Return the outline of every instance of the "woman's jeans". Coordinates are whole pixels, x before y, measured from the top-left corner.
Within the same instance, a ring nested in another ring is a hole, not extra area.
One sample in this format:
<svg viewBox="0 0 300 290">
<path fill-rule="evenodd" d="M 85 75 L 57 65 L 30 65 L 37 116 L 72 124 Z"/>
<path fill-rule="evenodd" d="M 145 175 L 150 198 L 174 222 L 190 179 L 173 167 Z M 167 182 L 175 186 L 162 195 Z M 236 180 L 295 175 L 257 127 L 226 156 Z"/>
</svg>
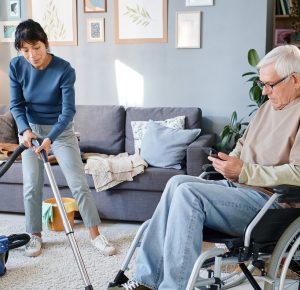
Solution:
<svg viewBox="0 0 300 290">
<path fill-rule="evenodd" d="M 201 252 L 203 226 L 235 236 L 241 235 L 245 227 L 251 220 L 260 208 L 261 209 L 268 199 L 266 195 L 244 187 L 236 187 L 233 183 L 226 181 L 208 181 L 195 177 L 183 175 L 171 177 L 166 186 L 160 201 L 145 233 L 138 253 L 136 269 L 133 279 L 152 289 L 167 290 L 180 290 L 185 289 L 194 264 Z"/>
<path fill-rule="evenodd" d="M 78 143 L 74 133 L 73 124 L 72 122 L 58 137 L 51 146 L 53 152 L 66 179 L 68 185 L 76 201 L 85 226 L 89 228 L 100 224 L 100 220 L 94 200 L 90 190 L 88 186 L 80 154 Z M 44 178 L 44 166 L 42 161 L 38 159 L 37 154 L 28 148 L 22 154 L 23 188 L 26 225 L 26 231 L 30 233 L 38 233 L 42 231 L 42 205 Z M 51 125 L 40 125 L 30 124 L 32 131 L 40 138 L 45 138 L 50 131 L 52 127 Z M 21 143 L 24 137 L 19 136 Z"/>
</svg>

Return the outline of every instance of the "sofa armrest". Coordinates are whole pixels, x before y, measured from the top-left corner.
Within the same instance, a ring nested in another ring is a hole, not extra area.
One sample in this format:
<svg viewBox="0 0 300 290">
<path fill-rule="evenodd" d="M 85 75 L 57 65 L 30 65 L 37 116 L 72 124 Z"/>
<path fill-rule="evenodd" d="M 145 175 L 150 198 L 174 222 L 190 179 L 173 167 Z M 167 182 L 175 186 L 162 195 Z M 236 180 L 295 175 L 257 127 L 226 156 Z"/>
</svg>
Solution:
<svg viewBox="0 0 300 290">
<path fill-rule="evenodd" d="M 214 134 L 204 134 L 206 135 L 202 135 L 189 145 L 187 149 L 187 158 L 186 163 L 187 171 L 187 175 L 198 176 L 203 172 L 202 166 L 207 163 L 208 163 L 207 154 L 204 148 L 211 147 L 215 144 L 215 139 L 216 139 Z"/>
</svg>

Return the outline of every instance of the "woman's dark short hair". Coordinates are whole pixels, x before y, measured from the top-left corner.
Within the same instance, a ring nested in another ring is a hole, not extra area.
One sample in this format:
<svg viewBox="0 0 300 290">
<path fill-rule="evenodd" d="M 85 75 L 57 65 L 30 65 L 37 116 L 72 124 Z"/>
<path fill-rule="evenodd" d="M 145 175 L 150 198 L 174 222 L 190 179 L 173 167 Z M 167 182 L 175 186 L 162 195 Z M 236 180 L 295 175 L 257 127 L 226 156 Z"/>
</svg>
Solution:
<svg viewBox="0 0 300 290">
<path fill-rule="evenodd" d="M 14 46 L 17 51 L 19 51 L 22 47 L 24 42 L 29 43 L 34 43 L 40 41 L 44 43 L 47 49 L 48 47 L 48 39 L 47 35 L 39 23 L 32 20 L 33 19 L 29 19 L 27 20 L 22 22 L 17 26 L 15 34 L 15 39 Z"/>
</svg>

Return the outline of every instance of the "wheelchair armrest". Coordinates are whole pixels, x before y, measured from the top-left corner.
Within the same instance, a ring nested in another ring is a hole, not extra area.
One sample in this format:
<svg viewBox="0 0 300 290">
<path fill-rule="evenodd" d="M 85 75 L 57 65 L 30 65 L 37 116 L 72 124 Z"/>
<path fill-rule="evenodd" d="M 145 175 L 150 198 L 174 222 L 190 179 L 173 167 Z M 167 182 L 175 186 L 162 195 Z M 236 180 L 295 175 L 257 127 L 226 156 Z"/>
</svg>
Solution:
<svg viewBox="0 0 300 290">
<path fill-rule="evenodd" d="M 299 186 L 283 184 L 281 185 L 279 185 L 273 188 L 273 193 L 283 194 L 276 200 L 281 203 L 291 203 L 300 202 L 300 186 Z"/>
</svg>

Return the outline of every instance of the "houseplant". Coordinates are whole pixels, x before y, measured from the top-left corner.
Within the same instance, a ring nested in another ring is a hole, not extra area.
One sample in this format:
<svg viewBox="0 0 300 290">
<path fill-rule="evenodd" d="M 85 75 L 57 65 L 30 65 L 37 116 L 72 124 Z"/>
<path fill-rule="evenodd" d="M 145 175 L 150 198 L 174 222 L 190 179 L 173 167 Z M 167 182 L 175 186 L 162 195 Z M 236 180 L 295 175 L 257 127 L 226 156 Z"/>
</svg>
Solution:
<svg viewBox="0 0 300 290">
<path fill-rule="evenodd" d="M 220 134 L 220 142 L 215 145 L 216 149 L 220 151 L 228 153 L 235 147 L 237 141 L 243 134 L 249 122 L 244 120 L 244 118 L 238 120 L 237 112 L 235 111 L 231 114 L 230 123 L 225 126 Z M 260 59 L 255 49 L 250 49 L 248 52 L 248 61 L 249 65 L 255 68 L 257 72 L 248 72 L 243 74 L 242 77 L 251 77 L 246 81 L 251 83 L 249 91 L 249 97 L 251 101 L 250 105 L 247 106 L 251 108 L 251 110 L 248 116 L 250 117 L 267 99 L 268 96 L 262 95 L 262 91 L 256 82 L 259 78 L 258 71 L 256 67 Z"/>
</svg>

